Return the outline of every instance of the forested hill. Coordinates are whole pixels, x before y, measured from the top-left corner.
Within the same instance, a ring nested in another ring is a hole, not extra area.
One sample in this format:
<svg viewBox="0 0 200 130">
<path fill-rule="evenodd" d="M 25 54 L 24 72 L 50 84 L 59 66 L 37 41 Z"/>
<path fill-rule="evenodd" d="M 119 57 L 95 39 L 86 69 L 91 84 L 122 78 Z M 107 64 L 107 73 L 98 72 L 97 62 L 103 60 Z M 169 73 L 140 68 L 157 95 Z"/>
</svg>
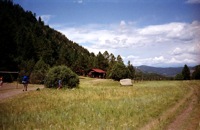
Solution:
<svg viewBox="0 0 200 130">
<path fill-rule="evenodd" d="M 181 73 L 181 72 L 183 68 L 184 67 L 171 67 L 167 68 L 155 67 L 148 66 L 142 65 L 143 66 L 138 66 L 137 68 L 144 72 L 149 73 L 156 73 L 162 75 L 167 76 L 171 77 L 169 76 L 173 77 L 179 73 Z"/>
<path fill-rule="evenodd" d="M 33 69 L 38 62 L 45 64 L 46 66 L 65 65 L 69 66 L 73 70 L 75 71 L 84 69 L 88 69 L 94 66 L 94 62 L 96 57 L 93 53 L 89 53 L 89 51 L 76 43 L 72 42 L 62 34 L 46 25 L 44 23 L 40 18 L 37 19 L 35 14 L 30 11 L 26 11 L 19 5 L 13 4 L 12 0 L 0 0 L 0 58 L 1 56 L 0 63 L 0 70 L 18 71 L 22 71 L 30 74 Z"/>
<path fill-rule="evenodd" d="M 183 67 L 169 67 L 163 68 L 159 67 L 155 67 L 142 65 L 143 66 L 138 66 L 137 69 L 139 69 L 145 73 L 156 73 L 164 76 L 173 77 L 182 72 Z M 194 70 L 194 67 L 188 67 L 192 70 Z"/>
</svg>

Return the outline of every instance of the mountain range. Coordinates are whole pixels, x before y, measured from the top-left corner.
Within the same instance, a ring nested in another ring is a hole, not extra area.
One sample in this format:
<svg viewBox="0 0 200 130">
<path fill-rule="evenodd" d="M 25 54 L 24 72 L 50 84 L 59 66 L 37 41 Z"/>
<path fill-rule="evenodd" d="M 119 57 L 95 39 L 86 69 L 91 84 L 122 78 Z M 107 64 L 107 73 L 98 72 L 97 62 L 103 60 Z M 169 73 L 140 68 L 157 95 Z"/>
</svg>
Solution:
<svg viewBox="0 0 200 130">
<path fill-rule="evenodd" d="M 155 73 L 165 76 L 169 77 L 173 77 L 180 73 L 181 73 L 181 72 L 183 68 L 184 67 L 169 67 L 165 68 L 159 67 L 155 67 L 143 65 L 141 66 L 137 66 L 136 69 L 138 69 L 142 71 L 142 72 L 149 73 Z M 189 67 L 191 71 L 193 68 L 193 67 Z"/>
</svg>

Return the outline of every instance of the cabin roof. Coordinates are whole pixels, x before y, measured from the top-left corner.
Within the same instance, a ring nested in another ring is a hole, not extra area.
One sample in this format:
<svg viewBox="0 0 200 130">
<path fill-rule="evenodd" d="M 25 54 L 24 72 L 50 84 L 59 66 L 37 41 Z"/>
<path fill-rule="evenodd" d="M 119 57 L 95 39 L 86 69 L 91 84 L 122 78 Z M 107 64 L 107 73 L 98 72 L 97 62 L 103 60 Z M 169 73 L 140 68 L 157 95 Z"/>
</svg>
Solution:
<svg viewBox="0 0 200 130">
<path fill-rule="evenodd" d="M 90 70 L 92 70 L 92 71 L 100 73 L 106 73 L 106 72 L 100 69 L 95 68 Z"/>
</svg>

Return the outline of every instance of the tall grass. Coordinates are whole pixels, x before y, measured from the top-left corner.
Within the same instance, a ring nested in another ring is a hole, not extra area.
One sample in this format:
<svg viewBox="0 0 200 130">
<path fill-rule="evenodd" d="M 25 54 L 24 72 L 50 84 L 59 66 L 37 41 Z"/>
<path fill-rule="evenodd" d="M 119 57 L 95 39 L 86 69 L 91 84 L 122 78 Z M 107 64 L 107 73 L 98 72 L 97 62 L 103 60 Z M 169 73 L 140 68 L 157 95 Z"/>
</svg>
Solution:
<svg viewBox="0 0 200 130">
<path fill-rule="evenodd" d="M 92 79 L 86 78 L 80 80 L 80 87 L 77 89 L 61 89 L 63 90 L 49 89 L 45 88 L 40 91 L 35 91 L 16 96 L 15 98 L 8 99 L 0 102 L 0 129 L 71 129 L 79 130 L 83 129 L 137 129 L 141 127 L 150 120 L 159 116 L 167 109 L 179 101 L 189 90 L 189 82 L 177 81 L 154 81 L 134 83 L 133 87 L 121 87 L 118 82 L 102 79 Z M 196 80 L 192 82 L 198 83 Z"/>
</svg>

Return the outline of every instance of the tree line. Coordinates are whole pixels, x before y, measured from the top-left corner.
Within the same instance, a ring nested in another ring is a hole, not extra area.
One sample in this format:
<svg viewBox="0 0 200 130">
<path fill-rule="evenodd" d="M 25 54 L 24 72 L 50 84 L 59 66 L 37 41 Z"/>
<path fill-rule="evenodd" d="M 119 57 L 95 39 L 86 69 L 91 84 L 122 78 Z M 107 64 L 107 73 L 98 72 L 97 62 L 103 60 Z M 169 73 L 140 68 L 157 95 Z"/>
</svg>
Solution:
<svg viewBox="0 0 200 130">
<path fill-rule="evenodd" d="M 200 79 L 200 65 L 195 66 L 193 70 L 190 70 L 188 66 L 185 64 L 183 68 L 181 73 L 180 73 L 175 76 L 175 80 L 185 80 L 196 79 Z"/>
</svg>

